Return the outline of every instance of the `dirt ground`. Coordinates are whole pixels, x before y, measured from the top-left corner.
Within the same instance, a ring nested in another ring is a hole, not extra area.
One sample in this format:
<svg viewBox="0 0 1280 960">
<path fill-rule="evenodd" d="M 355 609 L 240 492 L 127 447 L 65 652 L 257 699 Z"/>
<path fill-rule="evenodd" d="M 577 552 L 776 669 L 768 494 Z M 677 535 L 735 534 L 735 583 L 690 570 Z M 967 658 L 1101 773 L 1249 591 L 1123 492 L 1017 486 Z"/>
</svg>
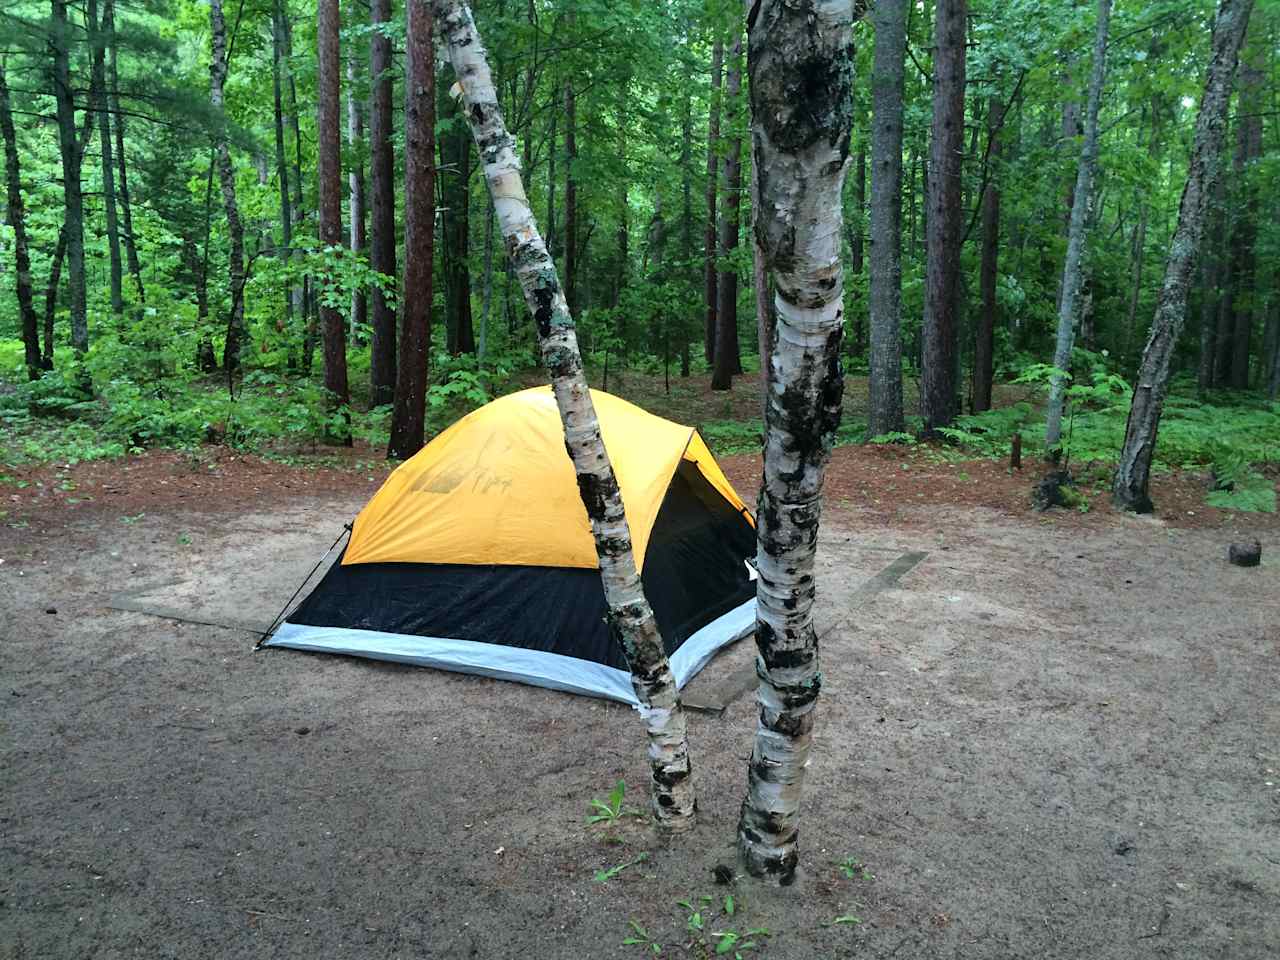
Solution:
<svg viewBox="0 0 1280 960">
<path fill-rule="evenodd" d="M 826 632 L 819 726 L 806 788 L 802 883 L 783 893 L 714 882 L 713 867 L 733 863 L 733 836 L 755 717 L 749 695 L 690 723 L 702 817 L 694 833 L 664 842 L 639 821 L 587 827 L 588 802 L 625 777 L 629 803 L 644 804 L 643 730 L 630 708 L 482 678 L 283 650 L 254 651 L 248 632 L 108 608 L 121 599 L 217 622 L 251 625 L 268 619 L 381 479 L 379 472 L 306 472 L 233 459 L 192 464 L 170 455 L 26 474 L 30 486 L 3 489 L 8 524 L 0 528 L 0 957 L 561 958 L 653 956 L 647 944 L 623 945 L 636 923 L 671 957 L 710 955 L 723 932 L 767 928 L 744 958 L 1272 958 L 1280 955 L 1280 540 L 1275 519 L 1200 512 L 1190 477 L 1162 480 L 1166 513 L 1157 519 L 1026 510 L 1027 480 L 996 465 L 944 464 L 891 450 L 836 452 L 821 548 L 819 624 Z M 1264 566 L 1246 571 L 1225 564 L 1226 543 L 1252 533 L 1264 541 Z M 875 593 L 859 587 L 911 551 L 927 554 L 894 585 Z M 694 684 L 711 688 L 750 653 L 743 646 L 711 664 Z M 743 456 L 725 464 L 746 495 L 759 462 Z M 704 931 L 692 930 L 682 898 L 698 910 Z M 648 856 L 603 882 L 596 872 Z"/>
</svg>

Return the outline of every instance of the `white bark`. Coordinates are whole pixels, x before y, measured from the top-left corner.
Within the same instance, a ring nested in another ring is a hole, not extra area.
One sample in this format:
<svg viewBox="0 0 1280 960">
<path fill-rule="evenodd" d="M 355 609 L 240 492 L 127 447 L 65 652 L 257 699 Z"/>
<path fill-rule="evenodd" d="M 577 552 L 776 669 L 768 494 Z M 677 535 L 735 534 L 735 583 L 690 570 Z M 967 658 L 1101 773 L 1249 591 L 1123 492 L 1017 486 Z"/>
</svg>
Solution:
<svg viewBox="0 0 1280 960">
<path fill-rule="evenodd" d="M 842 333 L 841 200 L 852 118 L 852 6 L 836 0 L 756 0 L 748 16 L 753 148 L 758 172 L 759 209 L 755 221 L 756 239 L 775 278 L 776 329 L 767 397 L 764 475 L 758 508 L 757 656 L 759 720 L 739 827 L 739 856 L 750 874 L 785 886 L 795 879 L 800 795 L 809 754 L 820 679 L 817 640 L 812 619 L 815 550 L 825 467 L 841 413 L 843 376 L 838 352 Z"/>
<path fill-rule="evenodd" d="M 648 732 L 653 815 L 660 825 L 676 829 L 692 826 L 695 808 L 685 718 L 659 631 L 641 585 L 619 488 L 606 450 L 583 371 L 574 325 L 555 269 L 526 198 L 513 139 L 506 130 L 483 47 L 468 6 L 455 0 L 434 0 L 435 24 L 458 79 L 457 89 L 475 139 L 494 206 L 498 225 L 537 327 L 543 360 L 547 367 L 565 431 L 566 444 L 576 470 L 581 496 L 592 526 L 611 623 L 625 653 Z"/>
<path fill-rule="evenodd" d="M 1088 94 L 1084 140 L 1078 167 L 1069 230 L 1054 358 L 1054 366 L 1063 371 L 1069 369 L 1075 334 L 1075 324 L 1081 285 L 1085 235 L 1098 150 L 1098 117 L 1104 78 L 1111 0 L 1099 0 L 1092 69 Z M 1046 427 L 1046 450 L 1053 453 L 1060 440 L 1066 385 L 1064 376 L 1056 375 L 1051 378 Z"/>
</svg>

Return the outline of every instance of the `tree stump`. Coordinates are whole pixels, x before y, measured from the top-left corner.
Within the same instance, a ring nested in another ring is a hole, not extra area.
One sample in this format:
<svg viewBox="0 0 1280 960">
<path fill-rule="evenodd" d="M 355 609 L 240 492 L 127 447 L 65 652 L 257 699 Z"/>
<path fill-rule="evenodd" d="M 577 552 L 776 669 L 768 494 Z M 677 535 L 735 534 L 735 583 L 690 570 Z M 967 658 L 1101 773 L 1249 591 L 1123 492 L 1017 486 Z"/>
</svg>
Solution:
<svg viewBox="0 0 1280 960">
<path fill-rule="evenodd" d="M 1255 539 L 1255 540 L 1230 544 L 1228 551 L 1228 559 L 1231 564 L 1242 567 L 1255 567 L 1260 564 L 1261 552 L 1261 542 Z"/>
</svg>

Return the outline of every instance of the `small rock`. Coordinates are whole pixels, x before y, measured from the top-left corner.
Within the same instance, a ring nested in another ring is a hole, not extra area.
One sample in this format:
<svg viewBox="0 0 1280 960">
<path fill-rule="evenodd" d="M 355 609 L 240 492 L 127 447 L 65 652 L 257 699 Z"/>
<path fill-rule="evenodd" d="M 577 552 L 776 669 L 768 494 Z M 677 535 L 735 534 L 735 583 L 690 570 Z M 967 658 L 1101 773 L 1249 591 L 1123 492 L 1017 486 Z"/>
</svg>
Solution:
<svg viewBox="0 0 1280 960">
<path fill-rule="evenodd" d="M 1242 567 L 1254 567 L 1260 565 L 1261 551 L 1261 543 L 1257 540 L 1233 543 L 1228 548 L 1228 559 L 1231 564 Z"/>
<path fill-rule="evenodd" d="M 713 875 L 716 883 L 722 885 L 727 885 L 733 882 L 734 876 L 734 871 L 729 867 L 722 864 L 718 864 L 713 869 Z"/>
<path fill-rule="evenodd" d="M 46 608 L 45 611 L 46 614 L 55 615 L 57 614 L 57 609 L 51 606 Z"/>
<path fill-rule="evenodd" d="M 295 728 L 295 732 L 297 735 L 304 736 L 311 732 L 311 728 L 305 725 Z"/>
</svg>

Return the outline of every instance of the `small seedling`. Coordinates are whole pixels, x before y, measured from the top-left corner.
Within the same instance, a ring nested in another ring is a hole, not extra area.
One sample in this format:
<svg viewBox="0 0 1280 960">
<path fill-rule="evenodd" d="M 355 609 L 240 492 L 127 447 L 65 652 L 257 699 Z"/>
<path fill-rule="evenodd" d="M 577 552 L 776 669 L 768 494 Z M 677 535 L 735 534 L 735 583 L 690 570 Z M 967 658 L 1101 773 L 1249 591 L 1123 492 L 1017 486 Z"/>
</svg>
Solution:
<svg viewBox="0 0 1280 960">
<path fill-rule="evenodd" d="M 625 816 L 633 816 L 643 818 L 644 814 L 634 808 L 624 808 L 623 803 L 625 796 L 625 781 L 620 779 L 605 801 L 594 798 L 589 801 L 591 809 L 595 812 L 588 816 L 587 822 L 592 825 L 603 822 L 610 823 L 615 823 Z"/>
<path fill-rule="evenodd" d="M 648 859 L 648 852 L 641 852 L 638 856 L 631 860 L 615 866 L 595 872 L 594 878 L 596 882 L 604 883 L 612 879 L 628 868 L 644 862 Z"/>
<path fill-rule="evenodd" d="M 860 917 L 847 914 L 835 917 L 833 923 L 838 925 L 843 924 L 854 925 L 863 923 Z"/>
<path fill-rule="evenodd" d="M 733 916 L 735 912 L 736 906 L 734 898 L 731 894 L 725 896 L 724 901 L 724 911 L 727 916 Z"/>
<path fill-rule="evenodd" d="M 713 931 L 710 936 L 715 940 L 714 955 L 719 956 L 732 955 L 735 960 L 742 960 L 742 952 L 755 948 L 759 945 L 753 937 L 768 936 L 768 928 L 756 928 L 741 934 L 731 929 L 723 931 Z"/>
<path fill-rule="evenodd" d="M 622 941 L 622 945 L 645 945 L 655 956 L 661 953 L 661 945 L 654 941 L 643 927 L 634 920 L 630 920 L 629 924 L 632 929 L 633 933 Z"/>
<path fill-rule="evenodd" d="M 144 517 L 145 517 L 145 512 L 132 516 L 122 516 L 120 519 L 122 523 L 129 525 L 136 523 Z"/>
<path fill-rule="evenodd" d="M 874 875 L 870 873 L 864 864 L 855 858 L 849 857 L 837 864 L 838 870 L 848 879 L 852 880 L 859 879 L 865 881 L 875 880 Z"/>
</svg>

